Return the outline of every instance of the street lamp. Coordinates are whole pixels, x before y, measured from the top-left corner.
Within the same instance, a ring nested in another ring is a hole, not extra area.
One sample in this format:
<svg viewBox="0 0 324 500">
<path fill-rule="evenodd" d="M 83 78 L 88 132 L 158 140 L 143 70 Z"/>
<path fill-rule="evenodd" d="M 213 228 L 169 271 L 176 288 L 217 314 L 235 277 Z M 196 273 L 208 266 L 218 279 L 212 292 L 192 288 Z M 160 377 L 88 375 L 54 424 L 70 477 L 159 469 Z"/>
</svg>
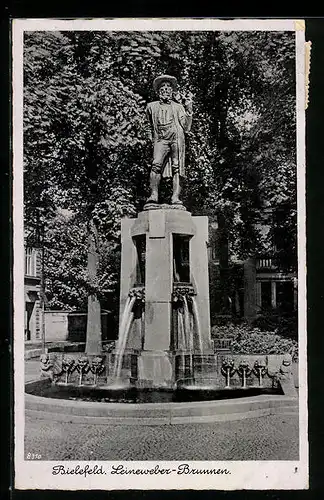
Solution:
<svg viewBox="0 0 324 500">
<path fill-rule="evenodd" d="M 45 224 L 44 219 L 40 219 L 44 213 L 44 207 L 37 207 L 36 210 L 37 218 L 36 225 L 36 229 L 37 233 L 36 240 L 38 248 L 40 248 L 41 252 L 41 268 L 40 291 L 40 298 L 41 318 L 41 322 L 40 326 L 42 347 L 42 353 L 46 353 L 45 322 L 45 304 L 46 300 L 45 293 L 45 248 L 44 244 L 45 238 Z"/>
</svg>

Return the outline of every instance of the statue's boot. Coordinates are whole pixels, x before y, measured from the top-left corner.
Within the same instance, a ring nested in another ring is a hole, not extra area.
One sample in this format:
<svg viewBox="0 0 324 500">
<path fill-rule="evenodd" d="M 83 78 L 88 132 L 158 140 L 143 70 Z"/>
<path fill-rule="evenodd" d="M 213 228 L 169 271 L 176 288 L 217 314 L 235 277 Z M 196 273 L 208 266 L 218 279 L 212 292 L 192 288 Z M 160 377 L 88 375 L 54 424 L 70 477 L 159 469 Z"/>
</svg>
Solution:
<svg viewBox="0 0 324 500">
<path fill-rule="evenodd" d="M 173 177 L 173 191 L 171 201 L 172 204 L 181 204 L 182 206 L 182 202 L 179 198 L 181 190 L 180 183 L 180 177 L 179 173 L 175 173 Z"/>
<path fill-rule="evenodd" d="M 161 174 L 157 174 L 157 173 L 152 171 L 150 175 L 150 185 L 151 193 L 149 197 L 146 202 L 147 203 L 158 203 L 158 190 L 161 178 Z"/>
</svg>

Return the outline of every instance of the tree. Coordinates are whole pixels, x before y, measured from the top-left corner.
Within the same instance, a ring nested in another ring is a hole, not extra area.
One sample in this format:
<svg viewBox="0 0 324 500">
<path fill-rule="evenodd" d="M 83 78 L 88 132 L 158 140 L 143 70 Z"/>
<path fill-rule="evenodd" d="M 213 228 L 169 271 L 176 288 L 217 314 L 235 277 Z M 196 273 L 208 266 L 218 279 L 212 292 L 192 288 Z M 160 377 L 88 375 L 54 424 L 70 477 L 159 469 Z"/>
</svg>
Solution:
<svg viewBox="0 0 324 500">
<path fill-rule="evenodd" d="M 49 117 L 46 122 L 55 140 L 46 142 L 46 156 L 50 161 L 44 165 L 39 162 L 32 164 L 36 152 L 42 160 L 45 153 L 38 148 L 32 148 L 33 141 L 26 140 L 26 162 L 28 166 L 26 178 L 26 220 L 30 220 L 31 207 L 38 205 L 56 189 L 62 196 L 60 201 L 51 199 L 53 210 L 57 205 L 72 210 L 88 227 L 88 256 L 87 273 L 90 289 L 88 299 L 88 332 L 95 332 L 97 347 L 92 343 L 91 350 L 99 350 L 100 341 L 98 324 L 100 320 L 99 286 L 106 286 L 97 276 L 99 268 L 98 226 L 105 217 L 111 216 L 110 201 L 111 197 L 118 210 L 118 202 L 123 204 L 122 215 L 131 215 L 134 211 L 132 203 L 124 204 L 125 198 L 131 187 L 128 182 L 123 192 L 116 190 L 116 174 L 118 179 L 117 185 L 128 178 L 126 172 L 116 170 L 119 160 L 123 161 L 128 149 L 132 152 L 137 143 L 141 143 L 140 135 L 137 131 L 142 114 L 138 110 L 140 105 L 144 105 L 140 97 L 124 86 L 122 82 L 112 76 L 107 81 L 107 74 L 111 69 L 112 64 L 110 55 L 109 34 L 105 38 L 101 46 L 97 45 L 98 37 L 97 33 L 90 33 L 85 36 L 75 33 L 70 33 L 64 37 L 61 48 L 65 55 L 66 64 L 62 67 L 55 63 L 49 69 L 57 68 L 57 72 L 47 71 L 48 51 L 40 52 L 45 58 L 40 62 L 35 58 L 41 70 L 34 72 L 35 61 L 32 56 L 39 51 L 35 48 L 35 43 L 43 42 L 47 48 L 53 40 L 51 35 L 48 42 L 44 33 L 40 40 L 37 34 L 33 43 L 29 43 L 31 64 L 26 66 L 27 75 L 26 79 L 26 127 L 37 146 L 39 141 L 36 135 L 43 124 L 41 119 L 38 127 L 29 129 L 29 117 L 38 113 L 42 117 Z M 42 179 L 38 182 L 40 197 L 35 196 L 31 188 L 33 179 Z M 35 89 L 41 89 L 43 111 L 34 97 Z M 51 109 L 51 100 L 47 99 L 47 95 L 53 96 L 59 111 Z M 28 79 L 29 72 L 37 76 L 33 79 Z M 63 81 L 66 85 L 59 87 L 57 81 Z M 101 64 L 98 64 L 98 53 L 101 53 Z M 41 136 L 46 136 L 47 130 L 41 130 Z M 103 113 L 105 108 L 109 109 L 110 113 Z M 52 53 L 51 57 L 55 60 L 56 54 Z"/>
<path fill-rule="evenodd" d="M 24 126 L 25 209 L 26 225 L 35 224 L 37 209 L 42 207 L 45 220 L 53 232 L 48 262 L 60 257 L 66 268 L 66 275 L 61 267 L 48 269 L 48 290 L 51 305 L 82 307 L 86 298 L 97 306 L 94 322 L 98 321 L 99 305 L 107 299 L 118 311 L 119 219 L 124 216 L 134 216 L 142 207 L 148 193 L 148 178 L 152 152 L 144 134 L 142 123 L 146 102 L 155 99 L 151 83 L 157 74 L 170 73 L 178 77 L 181 93 L 192 92 L 194 97 L 194 119 L 187 150 L 187 176 L 184 200 L 187 207 L 193 214 L 222 215 L 232 254 L 242 258 L 266 250 L 276 244 L 277 252 L 283 260 L 289 254 L 295 256 L 296 228 L 296 194 L 294 90 L 294 39 L 292 33 L 236 32 L 37 32 L 25 34 L 25 85 Z M 265 207 L 275 207 L 268 236 L 263 238 L 257 224 Z M 68 222 L 57 219 L 57 207 L 70 210 L 74 217 Z M 77 233 L 66 254 L 62 256 L 62 241 L 74 232 L 73 224 Z M 75 294 L 76 282 L 79 292 Z"/>
</svg>

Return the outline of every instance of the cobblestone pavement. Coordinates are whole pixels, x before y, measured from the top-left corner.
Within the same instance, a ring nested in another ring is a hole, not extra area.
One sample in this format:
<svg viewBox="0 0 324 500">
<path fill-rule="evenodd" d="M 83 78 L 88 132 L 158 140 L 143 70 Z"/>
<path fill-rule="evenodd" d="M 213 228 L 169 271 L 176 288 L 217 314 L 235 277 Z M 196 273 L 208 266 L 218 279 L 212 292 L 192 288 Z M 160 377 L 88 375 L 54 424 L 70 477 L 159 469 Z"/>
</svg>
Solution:
<svg viewBox="0 0 324 500">
<path fill-rule="evenodd" d="M 157 460 L 298 460 L 298 415 L 285 415 L 269 416 L 228 422 L 184 424 L 168 426 L 144 426 L 94 425 L 63 422 L 53 422 L 25 417 L 25 455 L 29 453 L 40 454 L 42 460 Z"/>
</svg>

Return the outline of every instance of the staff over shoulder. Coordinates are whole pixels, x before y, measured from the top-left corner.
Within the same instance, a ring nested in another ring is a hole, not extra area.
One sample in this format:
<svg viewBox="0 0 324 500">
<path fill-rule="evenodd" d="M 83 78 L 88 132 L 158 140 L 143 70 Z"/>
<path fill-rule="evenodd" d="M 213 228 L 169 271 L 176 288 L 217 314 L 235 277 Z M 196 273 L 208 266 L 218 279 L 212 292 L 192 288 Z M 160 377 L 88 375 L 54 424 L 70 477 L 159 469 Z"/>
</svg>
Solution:
<svg viewBox="0 0 324 500">
<path fill-rule="evenodd" d="M 177 81 L 175 77 L 168 75 L 162 75 L 154 79 L 153 87 L 159 98 L 159 100 L 149 103 L 146 108 L 147 128 L 147 132 L 153 143 L 153 161 L 150 176 L 150 186 L 151 192 L 144 209 L 154 208 L 159 202 L 159 188 L 161 177 L 173 177 L 173 189 L 171 201 L 172 205 L 184 207 L 179 197 L 181 188 L 180 183 L 180 179 L 186 176 L 185 171 L 185 133 L 190 131 L 192 122 L 192 100 L 190 95 L 184 100 L 184 105 L 180 104 L 174 100 L 177 90 Z"/>
</svg>

